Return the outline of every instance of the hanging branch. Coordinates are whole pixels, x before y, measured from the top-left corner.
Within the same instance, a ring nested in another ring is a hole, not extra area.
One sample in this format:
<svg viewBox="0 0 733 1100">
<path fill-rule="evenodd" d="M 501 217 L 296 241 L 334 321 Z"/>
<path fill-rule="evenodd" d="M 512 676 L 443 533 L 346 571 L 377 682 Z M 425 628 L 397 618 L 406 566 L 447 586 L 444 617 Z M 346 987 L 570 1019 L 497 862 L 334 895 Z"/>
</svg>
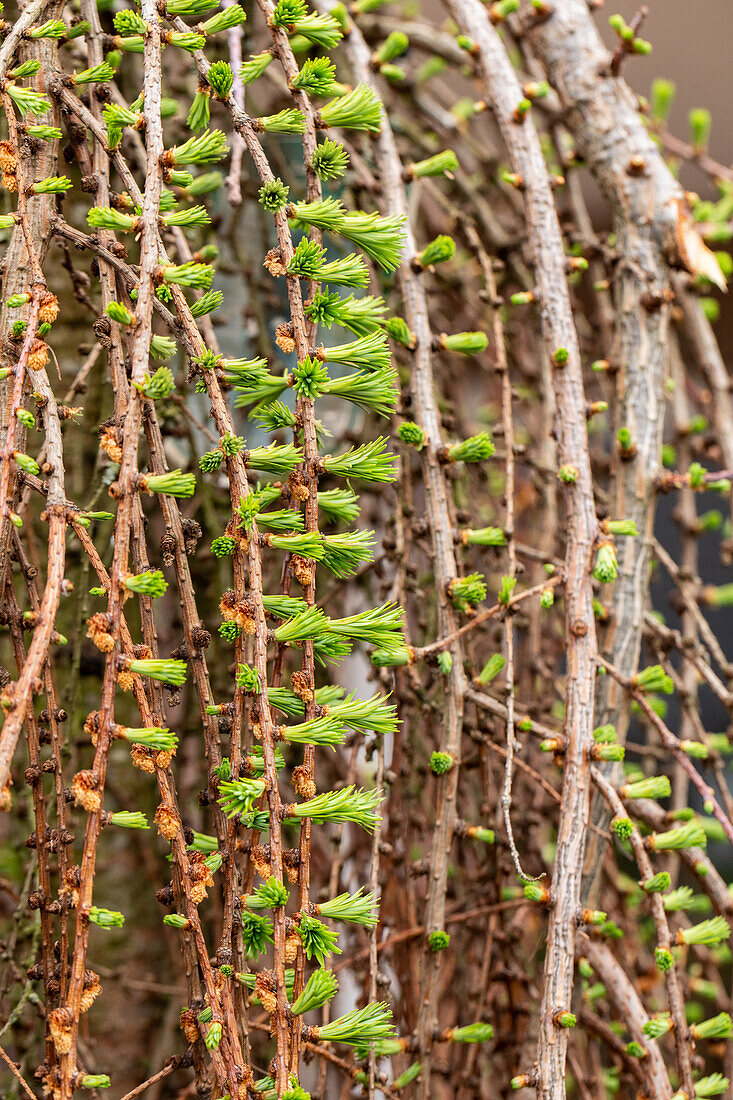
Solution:
<svg viewBox="0 0 733 1100">
<path fill-rule="evenodd" d="M 592 741 L 596 640 L 592 603 L 590 559 L 597 533 L 586 431 L 585 404 L 579 347 L 567 288 L 565 255 L 548 176 L 532 120 L 517 114 L 522 92 L 500 39 L 487 19 L 483 7 L 473 0 L 449 0 L 448 8 L 461 28 L 477 46 L 477 61 L 488 97 L 512 161 L 512 166 L 524 182 L 528 223 L 546 349 L 557 365 L 555 383 L 559 422 L 560 462 L 578 472 L 566 493 L 567 527 L 565 578 L 567 663 L 564 773 L 563 796 L 558 833 L 545 965 L 538 1059 L 538 1094 L 545 1100 L 564 1094 L 567 1031 L 556 1024 L 557 1012 L 570 1007 L 573 981 L 573 943 L 586 838 L 590 785 L 588 754 Z"/>
<path fill-rule="evenodd" d="M 318 454 L 315 402 L 302 391 L 296 401 L 296 441 L 302 445 L 304 463 L 298 472 L 304 487 L 305 531 L 317 534 L 319 529 L 317 464 Z M 305 120 L 302 138 L 303 160 L 306 171 L 306 197 L 308 202 L 319 202 L 322 197 L 321 182 L 313 167 L 317 138 L 314 113 L 308 94 L 293 89 L 293 101 Z M 298 363 L 303 363 L 309 356 L 316 341 L 317 325 L 307 321 L 303 309 L 302 289 L 297 279 L 288 278 L 288 289 L 292 334 Z M 299 69 L 285 30 L 273 25 L 274 4 L 269 0 L 260 0 L 260 5 L 271 29 L 275 49 L 289 84 L 297 77 Z M 298 909 L 306 912 L 309 905 L 311 842 L 311 821 L 306 819 L 301 823 L 299 848 Z M 315 694 L 316 672 L 313 640 L 307 640 L 303 647 L 302 680 L 306 693 L 312 693 L 312 698 L 304 703 L 306 721 L 316 718 Z M 311 782 L 315 785 L 315 745 L 305 745 L 303 754 L 302 773 L 304 783 Z M 301 943 L 296 960 L 293 993 L 296 998 L 301 994 L 305 980 L 305 950 Z M 316 580 L 313 569 L 312 580 L 304 588 L 305 603 L 311 608 L 316 605 Z M 291 1053 L 291 1070 L 297 1071 L 301 1039 L 295 1030 Z M 289 262 L 293 252 L 292 238 L 280 231 L 277 238 L 284 243 L 283 255 Z M 310 226 L 309 240 L 320 244 L 323 236 L 317 226 Z M 314 280 L 308 289 L 311 299 L 320 292 L 320 284 Z"/>
<path fill-rule="evenodd" d="M 670 1084 L 658 1043 L 648 1042 L 642 1028 L 649 1017 L 632 982 L 607 945 L 581 933 L 578 938 L 578 949 L 586 957 L 602 982 L 616 1009 L 622 1016 L 634 1041 L 642 1045 L 646 1053 L 639 1064 L 651 1100 L 665 1100 L 670 1094 Z"/>
<path fill-rule="evenodd" d="M 674 1023 L 674 1033 L 678 1069 L 682 1086 L 688 1096 L 694 1095 L 689 1038 L 686 1022 L 685 1007 L 676 967 L 674 963 L 664 970 L 670 1015 Z M 670 948 L 674 942 L 671 936 L 662 894 L 654 891 L 650 896 L 659 952 L 665 952 L 667 957 L 672 958 Z M 654 870 L 638 828 L 634 825 L 629 834 L 629 838 L 643 882 L 653 880 Z M 605 798 L 613 814 L 621 819 L 626 817 L 624 806 L 614 787 L 609 783 L 598 769 L 594 767 L 590 770 L 594 782 Z"/>
<path fill-rule="evenodd" d="M 624 677 L 618 669 L 603 659 L 603 666 L 610 675 L 629 692 L 647 719 L 660 735 L 664 748 L 673 755 L 678 764 L 698 791 L 705 803 L 709 803 L 715 816 L 720 823 L 729 841 L 733 844 L 733 825 L 717 799 L 712 789 L 702 778 L 689 757 L 680 745 L 680 741 L 671 731 L 649 702 L 642 691 L 636 686 L 634 680 Z"/>
<path fill-rule="evenodd" d="M 449 586 L 459 573 L 453 547 L 453 526 L 444 473 L 439 458 L 442 442 L 433 368 L 433 340 L 423 282 L 407 262 L 398 270 L 398 283 L 409 328 L 416 340 L 411 363 L 411 391 L 418 423 L 426 438 L 420 452 L 426 496 L 426 508 L 433 550 L 438 606 L 437 631 L 444 638 L 456 631 L 455 617 L 448 595 Z M 446 679 L 446 703 L 440 752 L 452 759 L 453 765 L 440 779 L 430 858 L 429 887 L 425 915 L 426 939 L 444 929 L 446 881 L 456 813 L 465 687 L 461 643 L 456 639 L 444 648 L 452 660 Z M 430 1056 L 432 1037 L 438 1023 L 438 986 L 441 952 L 428 953 L 426 943 L 418 1027 L 421 1073 L 421 1096 L 430 1096 Z M 387 214 L 409 217 L 402 166 L 388 118 L 383 117 L 375 145 L 375 155 L 380 171 Z M 349 33 L 346 46 L 356 78 L 367 85 L 375 80 L 370 65 L 370 52 L 356 26 Z M 418 250 L 408 219 L 405 223 L 405 256 L 411 258 Z"/>
<path fill-rule="evenodd" d="M 584 0 L 571 0 L 529 29 L 529 39 L 566 111 L 565 122 L 575 141 L 577 152 L 592 172 L 612 213 L 618 257 L 613 287 L 617 319 L 617 342 L 613 364 L 616 380 L 615 433 L 626 427 L 633 442 L 633 457 L 614 449 L 614 514 L 633 521 L 641 537 L 625 541 L 619 556 L 619 570 L 609 611 L 611 626 L 606 648 L 610 661 L 626 676 L 632 676 L 638 667 L 643 615 L 648 600 L 649 540 L 652 534 L 664 422 L 664 386 L 669 360 L 669 314 L 673 298 L 668 265 L 671 260 L 720 284 L 724 281 L 716 261 L 695 230 L 682 188 L 670 172 L 640 116 L 634 96 L 623 80 L 603 73 L 609 57 Z M 623 742 L 630 719 L 623 692 L 615 691 L 610 680 L 598 684 L 597 724 L 613 724 Z M 597 890 L 599 861 L 590 850 L 584 894 L 591 908 Z M 597 801 L 592 810 L 593 820 L 604 827 L 602 802 Z M 602 116 L 609 120 L 608 127 L 599 128 L 595 121 Z"/>
<path fill-rule="evenodd" d="M 26 373 L 39 396 L 46 438 L 49 492 L 46 513 L 49 525 L 48 575 L 32 641 L 22 673 L 10 691 L 6 691 L 4 704 L 9 711 L 0 735 L 0 791 L 5 791 L 9 781 L 10 767 L 30 699 L 46 658 L 59 604 L 65 563 L 65 532 L 66 528 L 63 449 L 56 401 L 45 371 L 49 348 L 36 334 L 45 308 L 55 317 L 59 310 L 55 297 L 48 292 L 36 246 L 37 227 L 31 225 L 27 203 L 28 184 L 23 168 L 14 106 L 8 92 L 2 92 L 2 101 L 8 123 L 10 142 L 14 156 L 18 195 L 17 221 L 22 231 L 31 274 L 30 308 L 23 346 L 14 370 L 15 379 L 3 456 L 0 466 L 0 515 L 3 521 L 12 519 L 8 513 L 10 483 L 14 468 L 16 431 L 22 406 Z"/>
<path fill-rule="evenodd" d="M 489 262 L 483 261 L 482 266 L 488 296 L 493 306 L 492 311 L 493 340 L 496 351 L 496 370 L 501 379 L 503 437 L 506 450 L 506 513 L 504 531 L 508 543 L 506 576 L 511 591 L 516 583 L 516 546 L 514 537 L 515 495 L 515 462 L 514 455 L 515 439 L 512 408 L 512 385 L 507 361 L 504 330 L 497 305 L 498 295 L 494 274 Z M 520 879 L 528 879 L 522 868 L 520 856 L 516 847 L 511 819 L 512 790 L 515 744 L 515 702 L 514 695 L 515 665 L 515 640 L 510 598 L 504 620 L 506 720 L 506 743 L 507 749 L 501 801 L 505 827 L 515 868 Z M 547 591 L 547 585 L 542 585 L 542 592 Z"/>
<path fill-rule="evenodd" d="M 45 290 L 45 279 L 41 272 L 50 239 L 49 223 L 54 203 L 54 195 L 42 194 L 27 198 L 25 188 L 18 186 L 18 218 L 7 250 L 3 275 L 3 299 L 0 326 L 3 336 L 2 365 L 16 368 L 7 378 L 0 378 L 0 406 L 4 410 L 0 430 L 0 442 L 4 459 L 10 456 L 13 448 L 7 444 L 8 434 L 18 432 L 17 448 L 24 451 L 25 425 L 17 425 L 16 411 L 20 406 L 23 393 L 23 376 L 37 325 L 35 297 L 31 300 L 24 341 L 17 367 L 8 353 L 6 341 L 12 330 L 16 315 L 6 304 L 13 295 L 25 293 L 41 275 L 36 294 Z M 57 64 L 57 40 L 49 38 L 26 40 L 29 30 L 41 17 L 48 3 L 32 0 L 24 9 L 6 35 L 0 48 L 0 82 L 4 85 L 3 104 L 7 111 L 7 75 L 17 51 L 21 61 L 37 61 L 51 71 Z M 3 461 L 0 465 L 0 591 L 4 591 L 8 575 L 11 540 L 11 522 L 7 511 L 17 490 L 15 463 Z M 22 156 L 14 157 L 22 178 L 29 182 L 54 176 L 57 163 L 57 142 L 40 142 L 29 156 L 25 143 Z M 39 105 L 38 121 L 51 124 L 55 121 L 50 104 Z M 19 137 L 13 108 L 13 120 L 6 116 L 15 129 L 9 135 L 17 151 Z"/>
</svg>

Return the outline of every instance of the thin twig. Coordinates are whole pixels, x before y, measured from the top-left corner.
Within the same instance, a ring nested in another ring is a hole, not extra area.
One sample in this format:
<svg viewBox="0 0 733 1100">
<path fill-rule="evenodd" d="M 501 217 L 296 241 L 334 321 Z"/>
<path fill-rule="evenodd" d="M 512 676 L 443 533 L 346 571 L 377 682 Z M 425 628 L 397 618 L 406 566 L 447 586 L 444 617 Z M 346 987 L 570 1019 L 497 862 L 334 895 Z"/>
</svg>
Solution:
<svg viewBox="0 0 733 1100">
<path fill-rule="evenodd" d="M 34 1100 L 37 1100 L 35 1095 L 15 1064 L 10 1058 L 2 1046 L 0 1046 L 0 1056 L 8 1066 L 15 1078 L 16 1078 L 26 1094 Z"/>
</svg>

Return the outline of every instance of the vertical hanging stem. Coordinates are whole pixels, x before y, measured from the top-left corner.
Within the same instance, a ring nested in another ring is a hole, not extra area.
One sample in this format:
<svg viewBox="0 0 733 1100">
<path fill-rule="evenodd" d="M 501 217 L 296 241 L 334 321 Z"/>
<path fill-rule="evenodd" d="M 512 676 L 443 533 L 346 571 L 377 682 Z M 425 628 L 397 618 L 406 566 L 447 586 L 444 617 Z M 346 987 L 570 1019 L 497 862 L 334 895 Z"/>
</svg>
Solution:
<svg viewBox="0 0 733 1100">
<path fill-rule="evenodd" d="M 566 491 L 567 524 L 565 574 L 567 674 L 565 688 L 565 731 L 564 780 L 551 894 L 538 1053 L 538 1094 L 542 1100 L 560 1100 L 565 1094 L 566 1030 L 556 1025 L 556 1013 L 570 1008 L 574 973 L 574 941 L 588 824 L 590 789 L 589 751 L 592 744 L 595 674 L 597 647 L 591 583 L 591 557 L 597 533 L 585 416 L 585 402 L 579 346 L 567 286 L 564 247 L 547 170 L 533 122 L 515 112 L 523 94 L 503 44 L 479 0 L 448 0 L 447 7 L 464 33 L 477 44 L 476 56 L 487 99 L 497 120 L 515 172 L 523 179 L 529 239 L 534 261 L 538 301 L 547 353 L 556 362 L 555 385 L 558 414 L 559 455 L 562 465 L 572 467 L 577 475 Z"/>
</svg>

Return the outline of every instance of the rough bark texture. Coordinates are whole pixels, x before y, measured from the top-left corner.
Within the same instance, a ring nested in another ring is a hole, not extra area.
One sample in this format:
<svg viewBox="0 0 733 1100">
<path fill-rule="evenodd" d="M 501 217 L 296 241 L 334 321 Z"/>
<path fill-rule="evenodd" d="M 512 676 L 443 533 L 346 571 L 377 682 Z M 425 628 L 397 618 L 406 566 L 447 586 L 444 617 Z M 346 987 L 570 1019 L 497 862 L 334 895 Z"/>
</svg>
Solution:
<svg viewBox="0 0 733 1100">
<path fill-rule="evenodd" d="M 628 427 L 635 449 L 632 459 L 622 458 L 617 447 L 613 457 L 614 492 L 612 516 L 634 520 L 641 537 L 624 540 L 618 551 L 619 573 L 610 606 L 611 621 L 605 648 L 610 661 L 626 676 L 633 676 L 638 666 L 644 615 L 648 602 L 650 547 L 656 503 L 655 484 L 661 468 L 661 446 L 664 423 L 664 384 L 669 362 L 670 258 L 679 263 L 686 208 L 683 191 L 670 172 L 641 119 L 636 99 L 622 78 L 604 75 L 610 58 L 584 0 L 567 0 L 555 7 L 552 17 L 529 32 L 529 39 L 565 109 L 564 121 L 573 135 L 577 152 L 586 162 L 608 203 L 616 236 L 616 259 L 613 289 L 616 311 L 616 345 L 612 365 L 616 372 L 615 430 Z M 613 723 L 622 741 L 628 728 L 629 704 L 623 689 L 608 678 L 599 678 L 596 705 L 596 724 Z M 591 908 L 596 900 L 600 862 L 597 841 L 589 845 L 584 896 Z M 610 816 L 600 796 L 593 798 L 592 821 L 605 828 Z M 630 167 L 640 158 L 641 172 Z"/>
<path fill-rule="evenodd" d="M 417 420 L 427 436 L 421 455 L 426 495 L 426 508 L 432 542 L 438 612 L 436 628 L 440 637 L 449 637 L 456 629 L 456 619 L 447 590 L 458 572 L 453 542 L 453 526 L 447 480 L 439 459 L 442 436 L 433 369 L 432 334 L 425 291 L 421 278 L 408 263 L 419 252 L 408 217 L 405 226 L 404 264 L 399 268 L 398 279 L 408 325 L 418 340 L 412 356 L 410 386 Z M 453 661 L 447 679 L 440 751 L 452 756 L 456 764 L 440 780 L 429 862 L 428 892 L 424 920 L 426 940 L 423 956 L 417 1031 L 421 1063 L 420 1095 L 425 1100 L 431 1096 L 432 1037 L 438 1025 L 438 986 L 442 953 L 428 951 L 427 936 L 445 927 L 446 882 L 456 820 L 466 683 L 461 642 L 455 638 L 447 649 Z M 387 213 L 408 215 L 409 210 L 401 162 L 389 120 L 385 117 L 375 144 Z M 358 29 L 353 27 L 347 43 L 357 79 L 371 83 L 374 79 L 370 69 L 371 53 Z"/>
<path fill-rule="evenodd" d="M 22 227 L 18 224 L 13 231 L 3 263 L 2 288 L 2 308 L 0 312 L 0 367 L 12 366 L 17 356 L 18 345 L 8 343 L 13 324 L 19 317 L 18 310 L 9 310 L 5 304 L 10 295 L 26 292 L 32 281 L 30 256 Z M 28 197 L 28 224 L 39 260 L 43 265 L 52 237 L 52 221 L 56 204 L 55 196 L 43 194 Z M 58 142 L 32 142 L 22 163 L 27 180 L 37 180 L 56 175 L 58 164 Z M 40 61 L 39 90 L 45 90 L 45 75 L 54 72 L 58 63 L 58 44 L 54 39 L 23 41 L 16 51 L 20 61 L 36 59 Z M 11 525 L 7 516 L 0 516 L 0 592 L 4 591 L 8 573 L 11 547 Z M 13 378 L 12 374 L 6 379 L 0 380 L 0 453 L 4 448 L 12 400 Z M 41 18 L 45 4 L 36 2 L 28 5 L 16 28 L 21 31 Z M 0 62 L 0 76 L 4 75 L 12 58 L 17 38 L 15 34 L 4 45 Z M 12 508 L 17 501 L 18 487 L 15 472 L 11 470 L 11 489 L 8 499 Z M 38 123 L 57 125 L 56 110 L 52 110 L 37 118 Z M 16 446 L 23 451 L 26 428 L 19 423 Z"/>
<path fill-rule="evenodd" d="M 544 1100 L 554 1100 L 565 1095 L 566 1029 L 556 1027 L 556 1012 L 571 1008 L 574 969 L 574 935 L 579 907 L 590 798 L 589 753 L 592 739 L 597 647 L 591 585 L 591 557 L 598 529 L 595 514 L 586 427 L 584 390 L 579 347 L 567 285 L 564 247 L 549 179 L 537 134 L 531 119 L 519 120 L 515 114 L 522 92 L 504 47 L 479 0 L 448 0 L 448 7 L 463 31 L 478 45 L 477 60 L 488 98 L 508 150 L 513 169 L 523 179 L 530 243 L 547 354 L 554 357 L 559 348 L 567 352 L 567 361 L 555 370 L 560 464 L 573 467 L 578 475 L 566 491 L 567 527 L 565 582 L 567 655 L 564 776 L 563 793 L 551 890 L 552 894 L 545 963 L 538 1057 L 538 1095 Z"/>
</svg>

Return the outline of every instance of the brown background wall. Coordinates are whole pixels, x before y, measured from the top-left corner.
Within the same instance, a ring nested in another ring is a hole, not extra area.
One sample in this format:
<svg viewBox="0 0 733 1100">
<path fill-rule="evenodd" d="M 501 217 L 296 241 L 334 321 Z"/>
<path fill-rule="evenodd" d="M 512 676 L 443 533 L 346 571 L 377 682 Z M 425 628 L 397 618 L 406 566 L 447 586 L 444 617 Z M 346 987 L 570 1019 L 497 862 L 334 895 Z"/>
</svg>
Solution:
<svg viewBox="0 0 733 1100">
<path fill-rule="evenodd" d="M 637 91 L 647 95 L 653 77 L 662 76 L 674 79 L 677 87 L 677 98 L 671 117 L 671 127 L 682 136 L 687 134 L 687 113 L 691 107 L 706 106 L 713 112 L 711 153 L 726 164 L 733 160 L 733 114 L 730 109 L 733 92 L 733 69 L 731 65 L 731 51 L 733 47 L 733 3 L 729 0 L 650 0 L 648 17 L 640 34 L 653 43 L 653 52 L 649 58 L 632 59 L 625 69 L 625 76 Z M 628 21 L 641 5 L 627 0 L 608 0 L 597 14 L 597 22 L 609 45 L 615 39 L 607 24 L 609 15 L 619 11 Z"/>
</svg>

